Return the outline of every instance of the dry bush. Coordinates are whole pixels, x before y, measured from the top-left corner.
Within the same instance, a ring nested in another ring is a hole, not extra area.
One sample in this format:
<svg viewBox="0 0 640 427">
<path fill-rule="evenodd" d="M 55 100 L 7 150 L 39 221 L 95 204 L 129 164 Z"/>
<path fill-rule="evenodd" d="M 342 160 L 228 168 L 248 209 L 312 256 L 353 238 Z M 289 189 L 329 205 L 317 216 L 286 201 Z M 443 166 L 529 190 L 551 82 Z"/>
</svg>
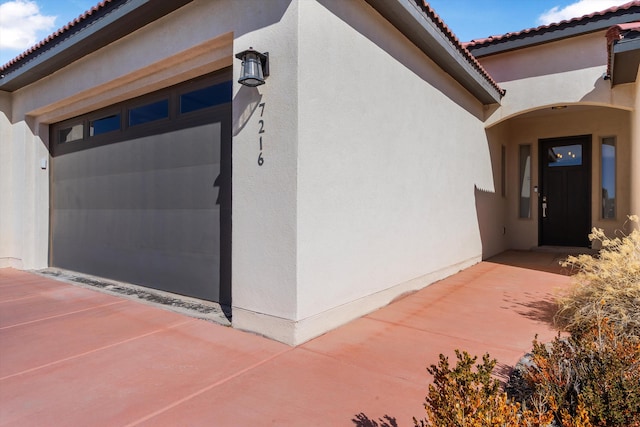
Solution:
<svg viewBox="0 0 640 427">
<path fill-rule="evenodd" d="M 489 426 L 538 427 L 546 426 L 578 427 L 609 426 L 640 427 L 640 232 L 637 228 L 638 216 L 629 216 L 629 223 L 636 228 L 627 234 L 614 238 L 607 237 L 601 229 L 594 229 L 589 239 L 600 242 L 602 249 L 597 257 L 586 255 L 569 257 L 562 265 L 577 270 L 572 289 L 558 300 L 559 310 L 555 318 L 571 335 L 567 338 L 557 337 L 553 342 L 546 344 L 534 341 L 530 365 L 525 366 L 509 395 L 502 391 L 498 382 L 491 375 L 497 361 L 485 355 L 482 362 L 473 368 L 477 358 L 456 350 L 457 362 L 455 367 L 450 367 L 447 358 L 440 354 L 440 362 L 427 369 L 434 379 L 425 398 L 426 419 L 414 420 L 416 427 L 485 427 Z"/>
<path fill-rule="evenodd" d="M 524 374 L 532 392 L 525 400 L 525 406 L 530 402 L 543 402 L 542 408 L 551 410 L 555 414 L 556 424 L 561 425 L 570 419 L 589 418 L 595 426 L 633 426 L 640 427 L 640 341 L 617 335 L 611 325 L 605 321 L 579 336 L 573 335 L 567 338 L 557 338 L 548 345 L 533 341 L 532 363 Z"/>
<path fill-rule="evenodd" d="M 441 354 L 438 365 L 432 365 L 427 370 L 433 377 L 433 384 L 429 384 L 429 392 L 425 399 L 426 418 L 418 420 L 414 418 L 415 427 L 537 427 L 548 426 L 555 416 L 550 409 L 542 413 L 529 410 L 521 410 L 520 404 L 509 400 L 506 393 L 501 390 L 499 381 L 491 376 L 497 361 L 484 354 L 482 362 L 473 367 L 478 357 L 472 357 L 466 352 L 456 351 L 457 361 L 455 367 L 451 368 L 447 358 Z M 592 427 L 589 423 L 574 422 L 572 417 L 566 416 L 566 427 Z"/>
<path fill-rule="evenodd" d="M 613 326 L 617 333 L 629 337 L 640 337 L 640 232 L 637 228 L 638 216 L 632 215 L 626 223 L 635 228 L 628 234 L 621 234 L 621 237 L 608 238 L 601 229 L 594 228 L 589 236 L 591 241 L 600 241 L 602 248 L 597 256 L 593 257 L 589 255 L 571 256 L 561 265 L 578 271 L 573 277 L 574 283 L 569 291 L 558 299 L 559 310 L 555 317 L 558 324 L 572 334 L 582 334 L 605 320 Z"/>
</svg>

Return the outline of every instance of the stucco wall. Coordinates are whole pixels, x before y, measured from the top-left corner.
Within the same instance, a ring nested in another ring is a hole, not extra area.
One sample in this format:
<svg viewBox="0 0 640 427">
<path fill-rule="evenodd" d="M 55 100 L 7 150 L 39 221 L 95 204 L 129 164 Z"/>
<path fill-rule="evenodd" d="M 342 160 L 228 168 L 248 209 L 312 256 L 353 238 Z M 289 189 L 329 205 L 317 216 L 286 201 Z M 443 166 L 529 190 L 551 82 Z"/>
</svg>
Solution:
<svg viewBox="0 0 640 427">
<path fill-rule="evenodd" d="M 234 43 L 234 51 L 239 52 L 251 47 L 262 52 L 269 51 L 271 74 L 264 85 L 257 88 L 248 88 L 235 83 L 234 90 L 233 190 L 232 285 L 234 327 L 251 330 L 292 344 L 297 301 L 296 258 L 297 244 L 296 225 L 298 113 L 299 82 L 298 71 L 298 2 L 294 1 L 287 6 L 277 25 L 266 25 L 262 28 L 237 37 Z M 234 81 L 239 77 L 239 70 L 234 75 Z"/>
<path fill-rule="evenodd" d="M 495 191 L 476 191 L 476 207 L 479 219 L 479 225 L 482 241 L 482 254 L 485 259 L 509 249 L 509 235 L 512 231 L 507 228 L 507 208 L 509 193 L 507 172 L 511 169 L 508 156 L 510 141 L 507 125 L 498 125 L 485 130 L 489 144 Z M 503 152 L 505 157 L 503 160 Z"/>
<path fill-rule="evenodd" d="M 482 65 L 507 92 L 501 103 L 500 108 L 490 113 L 486 123 L 488 127 L 503 120 L 546 106 L 579 104 L 587 105 L 614 106 L 618 108 L 632 109 L 634 100 L 633 87 L 629 85 L 619 85 L 612 90 L 610 82 L 603 79 L 607 64 L 607 54 L 606 41 L 603 31 L 532 47 L 480 58 Z"/>
<path fill-rule="evenodd" d="M 47 265 L 48 211 L 48 153 L 46 145 L 47 138 L 41 139 L 40 134 L 41 130 L 31 117 L 16 117 L 12 94 L 2 93 L 0 97 L 0 148 L 2 155 L 0 162 L 0 198 L 2 205 L 2 212 L 0 216 L 0 267 L 9 266 L 20 268 L 38 268 Z"/>
<path fill-rule="evenodd" d="M 300 2 L 299 65 L 298 268 L 298 320 L 326 314 L 335 306 L 346 305 L 354 318 L 370 308 L 367 298 L 387 290 L 416 279 L 411 286 L 425 286 L 439 274 L 446 275 L 481 258 L 482 249 L 474 196 L 475 187 L 493 192 L 489 150 L 482 121 L 483 107 L 363 1 L 348 1 Z"/>
<path fill-rule="evenodd" d="M 0 157 L 0 267 L 12 266 L 21 268 L 21 250 L 17 249 L 20 226 L 20 217 L 18 209 L 21 204 L 18 196 L 20 192 L 19 183 L 21 163 L 17 162 L 15 158 L 18 147 L 13 137 L 13 128 L 11 124 L 11 94 L 0 91 L 0 149 L 2 153 Z"/>
</svg>

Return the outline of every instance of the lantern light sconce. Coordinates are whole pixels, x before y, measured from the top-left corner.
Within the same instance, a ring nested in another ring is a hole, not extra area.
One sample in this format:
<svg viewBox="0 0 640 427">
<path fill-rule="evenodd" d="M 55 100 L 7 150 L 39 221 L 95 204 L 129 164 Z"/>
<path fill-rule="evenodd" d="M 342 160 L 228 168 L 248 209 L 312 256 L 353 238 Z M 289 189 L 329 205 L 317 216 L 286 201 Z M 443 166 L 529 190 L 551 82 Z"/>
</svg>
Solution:
<svg viewBox="0 0 640 427">
<path fill-rule="evenodd" d="M 241 74 L 238 83 L 251 87 L 255 87 L 265 83 L 265 78 L 269 76 L 269 52 L 261 53 L 251 48 L 239 53 L 234 56 L 242 61 Z"/>
</svg>

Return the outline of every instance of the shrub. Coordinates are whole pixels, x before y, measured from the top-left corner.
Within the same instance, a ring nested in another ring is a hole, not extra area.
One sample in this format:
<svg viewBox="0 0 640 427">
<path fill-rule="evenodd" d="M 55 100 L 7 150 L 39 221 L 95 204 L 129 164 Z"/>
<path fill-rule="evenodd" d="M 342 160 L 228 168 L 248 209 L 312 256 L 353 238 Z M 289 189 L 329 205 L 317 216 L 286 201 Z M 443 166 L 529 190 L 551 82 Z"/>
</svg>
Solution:
<svg viewBox="0 0 640 427">
<path fill-rule="evenodd" d="M 456 351 L 457 362 L 455 367 L 451 369 L 447 358 L 441 354 L 437 365 L 431 365 L 427 370 L 433 377 L 433 383 L 429 385 L 429 389 L 424 406 L 428 417 L 420 420 L 414 419 L 414 425 L 421 427 L 494 427 L 512 426 L 533 427 L 546 426 L 553 418 L 552 412 L 537 414 L 532 411 L 520 411 L 520 404 L 508 400 L 506 393 L 502 392 L 499 381 L 491 376 L 496 363 L 496 359 L 490 359 L 489 355 L 485 353 L 481 364 L 477 365 L 475 371 L 472 369 L 478 357 L 472 357 L 466 352 Z M 567 427 L 590 427 L 586 424 Z"/>
<path fill-rule="evenodd" d="M 609 322 L 605 321 L 593 327 L 587 332 L 564 339 L 558 337 L 551 343 L 546 345 L 533 340 L 532 363 L 523 374 L 533 391 L 525 402 L 544 402 L 544 408 L 553 412 L 557 423 L 561 424 L 565 420 L 587 416 L 595 426 L 633 426 L 640 427 L 640 342 L 624 336 L 618 336 Z"/>
<path fill-rule="evenodd" d="M 558 299 L 559 310 L 555 318 L 559 325 L 572 334 L 584 334 L 605 320 L 611 324 L 617 335 L 625 335 L 629 337 L 640 337 L 640 232 L 636 227 L 627 235 L 614 238 L 607 237 L 601 229 L 594 228 L 589 236 L 591 241 L 599 241 L 602 246 L 598 256 L 594 257 L 589 255 L 571 256 L 561 265 L 577 270 L 577 274 L 573 276 L 574 283 L 566 295 Z M 629 216 L 629 224 L 637 226 L 638 216 Z"/>
<path fill-rule="evenodd" d="M 451 368 L 446 357 L 441 355 L 437 365 L 432 365 L 427 370 L 433 377 L 425 402 L 426 418 L 413 421 L 418 427 L 489 427 L 493 426 L 536 427 L 548 426 L 577 427 L 608 426 L 640 427 L 640 232 L 637 228 L 638 216 L 629 216 L 635 227 L 629 234 L 609 239 L 601 229 L 594 228 L 589 239 L 600 242 L 602 249 L 597 257 L 587 255 L 571 256 L 562 265 L 577 270 L 571 290 L 559 299 L 556 320 L 571 335 L 567 338 L 559 337 L 546 345 L 534 339 L 531 362 L 513 375 L 507 388 L 509 395 L 503 392 L 498 381 L 491 376 L 496 361 L 485 354 L 480 364 L 473 368 L 477 358 L 456 350 L 457 364 Z"/>
</svg>

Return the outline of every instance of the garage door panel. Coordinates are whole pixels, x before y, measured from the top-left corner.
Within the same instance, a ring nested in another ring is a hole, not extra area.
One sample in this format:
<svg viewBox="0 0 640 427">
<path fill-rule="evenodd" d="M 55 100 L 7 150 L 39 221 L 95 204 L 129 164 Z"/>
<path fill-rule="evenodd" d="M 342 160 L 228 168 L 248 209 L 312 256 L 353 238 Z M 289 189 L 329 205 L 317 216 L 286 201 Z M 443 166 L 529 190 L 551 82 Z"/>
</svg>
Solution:
<svg viewBox="0 0 640 427">
<path fill-rule="evenodd" d="M 113 252 L 124 251 L 128 248 L 169 252 L 180 254 L 200 254 L 212 257 L 217 256 L 220 236 L 220 231 L 216 221 L 219 221 L 219 209 L 192 211 L 181 210 L 175 211 L 107 210 L 62 210 L 57 212 L 53 225 L 56 230 L 56 263 L 60 262 L 64 253 L 67 259 L 74 259 L 91 246 L 111 248 Z"/>
<path fill-rule="evenodd" d="M 167 291 L 215 301 L 219 301 L 219 287 L 216 279 L 219 268 L 219 264 L 206 254 L 169 252 L 147 248 L 100 246 L 92 244 L 79 246 L 77 251 L 65 252 L 59 262 L 71 270 L 85 272 L 98 276 L 137 284 Z M 149 276 L 148 271 L 154 271 L 154 277 Z M 77 245 L 77 242 L 68 242 L 72 245 Z M 208 282 L 211 286 L 201 286 Z"/>
<path fill-rule="evenodd" d="M 219 164 L 221 160 L 221 154 L 218 146 L 214 141 L 220 138 L 222 124 L 218 122 L 170 132 L 100 146 L 87 150 L 76 151 L 57 157 L 58 169 L 53 179 L 54 184 L 58 182 L 95 176 L 114 175 L 211 164 Z"/>
<path fill-rule="evenodd" d="M 222 109 L 191 127 L 185 127 L 184 123 L 163 133 L 105 143 L 92 147 L 85 140 L 83 149 L 54 156 L 52 166 L 51 265 L 57 267 L 224 303 L 230 302 L 228 273 L 221 273 L 221 259 L 227 266 L 230 254 L 221 254 L 221 246 L 230 247 L 229 230 L 220 227 L 230 227 L 230 178 L 220 179 L 221 169 L 230 174 L 230 109 Z"/>
<path fill-rule="evenodd" d="M 216 205 L 219 189 L 213 185 L 220 172 L 220 165 L 203 165 L 171 169 L 115 175 L 91 176 L 84 179 L 68 180 L 58 183 L 56 189 L 59 194 L 57 200 L 57 209 L 212 209 Z"/>
</svg>

